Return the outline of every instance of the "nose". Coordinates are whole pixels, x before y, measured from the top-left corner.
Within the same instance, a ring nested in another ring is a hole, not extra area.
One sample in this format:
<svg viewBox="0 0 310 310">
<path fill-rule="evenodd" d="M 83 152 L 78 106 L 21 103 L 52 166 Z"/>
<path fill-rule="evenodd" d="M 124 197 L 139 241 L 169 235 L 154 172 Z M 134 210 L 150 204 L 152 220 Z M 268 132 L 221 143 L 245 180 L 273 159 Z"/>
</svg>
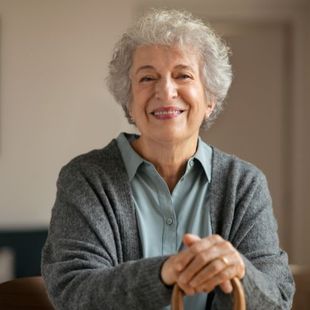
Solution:
<svg viewBox="0 0 310 310">
<path fill-rule="evenodd" d="M 177 86 L 172 78 L 168 77 L 169 78 L 162 78 L 157 81 L 155 89 L 155 97 L 158 101 L 159 100 L 166 102 L 172 101 L 178 97 L 178 93 Z"/>
</svg>

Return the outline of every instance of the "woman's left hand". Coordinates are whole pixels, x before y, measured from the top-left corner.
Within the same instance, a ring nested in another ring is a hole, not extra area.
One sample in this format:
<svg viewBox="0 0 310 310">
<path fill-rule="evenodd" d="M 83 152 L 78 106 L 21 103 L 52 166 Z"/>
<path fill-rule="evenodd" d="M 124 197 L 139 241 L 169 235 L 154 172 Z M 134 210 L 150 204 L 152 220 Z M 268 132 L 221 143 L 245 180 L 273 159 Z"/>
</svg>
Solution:
<svg viewBox="0 0 310 310">
<path fill-rule="evenodd" d="M 187 247 L 185 250 L 169 258 L 165 263 L 164 269 L 173 270 L 173 266 L 178 269 L 173 273 L 176 282 L 186 295 L 191 295 L 200 292 L 211 292 L 218 284 L 225 293 L 229 293 L 233 290 L 230 280 L 235 277 L 242 279 L 245 274 L 245 266 L 242 258 L 238 251 L 233 247 L 231 243 L 225 240 L 218 235 L 213 235 L 201 239 L 195 235 L 187 234 L 183 237 L 183 242 Z"/>
</svg>

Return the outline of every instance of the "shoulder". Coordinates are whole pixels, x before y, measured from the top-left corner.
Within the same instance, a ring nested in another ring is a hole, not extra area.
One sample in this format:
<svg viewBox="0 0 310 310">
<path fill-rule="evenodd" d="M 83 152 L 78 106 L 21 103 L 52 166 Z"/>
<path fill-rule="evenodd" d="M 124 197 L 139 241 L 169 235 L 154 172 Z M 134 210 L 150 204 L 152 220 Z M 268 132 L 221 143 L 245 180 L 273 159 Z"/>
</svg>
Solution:
<svg viewBox="0 0 310 310">
<path fill-rule="evenodd" d="M 104 147 L 100 149 L 95 149 L 83 154 L 77 156 L 68 162 L 64 167 L 65 168 L 69 168 L 75 166 L 81 166 L 88 165 L 103 166 L 113 161 L 117 162 L 117 161 L 121 159 L 118 147 L 115 139 L 113 139 L 109 144 Z"/>
<path fill-rule="evenodd" d="M 244 197 L 250 195 L 254 195 L 254 193 L 259 193 L 268 200 L 269 192 L 268 183 L 264 173 L 257 167 L 253 164 L 234 155 L 223 152 L 218 149 L 213 147 L 212 176 L 212 188 L 219 192 L 225 193 L 225 196 L 235 197 L 238 201 L 239 197 Z"/>
<path fill-rule="evenodd" d="M 254 164 L 242 159 L 235 155 L 226 153 L 220 150 L 215 147 L 211 147 L 213 148 L 213 161 L 212 159 L 213 169 L 214 173 L 220 173 L 226 176 L 230 176 L 234 175 L 235 178 L 253 177 L 254 178 L 265 178 L 264 173 L 256 166 Z"/>
<path fill-rule="evenodd" d="M 66 179 L 67 180 L 77 181 L 81 177 L 91 180 L 99 177 L 102 178 L 108 177 L 109 178 L 113 177 L 113 175 L 120 174 L 120 171 L 124 171 L 124 166 L 121 155 L 118 148 L 117 143 L 114 138 L 109 144 L 101 149 L 96 149 L 76 157 L 71 160 L 64 166 L 62 168 L 59 175 L 59 181 Z"/>
<path fill-rule="evenodd" d="M 89 151 L 89 152 L 79 155 L 72 159 L 67 165 L 68 166 L 73 165 L 94 164 L 101 165 L 105 163 L 106 161 L 117 160 L 121 157 L 118 156 L 120 155 L 115 138 L 109 144 L 102 148 Z"/>
</svg>

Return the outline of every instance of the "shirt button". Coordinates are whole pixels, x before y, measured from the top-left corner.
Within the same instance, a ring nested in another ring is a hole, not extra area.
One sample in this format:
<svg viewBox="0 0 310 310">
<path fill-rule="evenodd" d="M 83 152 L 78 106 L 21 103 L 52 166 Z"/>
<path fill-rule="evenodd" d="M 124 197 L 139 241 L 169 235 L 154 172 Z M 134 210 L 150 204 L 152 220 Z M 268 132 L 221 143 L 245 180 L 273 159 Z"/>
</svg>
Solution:
<svg viewBox="0 0 310 310">
<path fill-rule="evenodd" d="M 169 225 L 171 225 L 173 223 L 173 219 L 171 218 L 167 218 L 166 220 L 166 224 Z"/>
</svg>

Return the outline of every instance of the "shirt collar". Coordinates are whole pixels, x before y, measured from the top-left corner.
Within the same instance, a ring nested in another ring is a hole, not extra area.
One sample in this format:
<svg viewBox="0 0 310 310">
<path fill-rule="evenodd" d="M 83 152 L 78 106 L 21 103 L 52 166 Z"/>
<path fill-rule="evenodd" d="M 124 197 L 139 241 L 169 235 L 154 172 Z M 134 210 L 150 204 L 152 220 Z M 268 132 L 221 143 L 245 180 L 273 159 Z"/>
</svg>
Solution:
<svg viewBox="0 0 310 310">
<path fill-rule="evenodd" d="M 129 177 L 129 182 L 133 179 L 139 167 L 144 163 L 149 163 L 143 159 L 139 154 L 135 152 L 130 143 L 139 137 L 137 134 L 120 133 L 116 140 L 119 148 Z M 209 182 L 211 181 L 211 172 L 212 152 L 212 148 L 207 144 L 199 137 L 198 139 L 198 143 L 196 152 L 193 156 L 187 163 L 194 159 L 198 161 L 201 165 Z"/>
<path fill-rule="evenodd" d="M 198 139 L 198 143 L 196 152 L 192 158 L 198 160 L 201 165 L 209 182 L 211 181 L 211 176 L 212 154 L 213 152 L 211 147 L 207 144 L 199 137 Z"/>
<path fill-rule="evenodd" d="M 134 177 L 139 167 L 144 161 L 144 159 L 137 153 L 135 151 L 132 147 L 130 143 L 139 137 L 137 136 L 139 135 L 124 133 L 120 133 L 116 140 L 123 159 L 123 161 L 129 177 L 129 181 L 131 181 Z"/>
</svg>

